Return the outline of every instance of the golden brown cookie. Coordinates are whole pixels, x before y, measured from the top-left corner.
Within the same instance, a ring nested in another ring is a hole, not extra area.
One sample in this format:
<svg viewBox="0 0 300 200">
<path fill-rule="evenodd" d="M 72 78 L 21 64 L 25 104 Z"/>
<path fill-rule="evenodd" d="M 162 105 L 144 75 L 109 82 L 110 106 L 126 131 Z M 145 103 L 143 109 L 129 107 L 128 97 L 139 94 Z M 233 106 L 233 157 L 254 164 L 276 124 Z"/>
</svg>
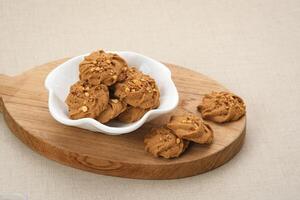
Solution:
<svg viewBox="0 0 300 200">
<path fill-rule="evenodd" d="M 201 144 L 208 144 L 212 143 L 213 139 L 213 131 L 209 125 L 204 122 L 203 121 L 203 120 L 196 116 L 191 114 L 186 115 L 174 116 L 171 117 L 169 122 L 167 125 L 168 128 L 172 130 L 174 134 L 178 136 L 180 138 L 192 141 Z"/>
<path fill-rule="evenodd" d="M 90 118 L 94 118 L 98 116 L 107 106 L 109 98 L 109 95 L 107 86 L 103 85 L 92 86 L 90 85 L 86 82 L 82 81 L 79 81 L 74 84 L 70 87 L 70 92 L 66 99 L 66 103 L 68 106 L 69 111 L 69 115 L 71 119 Z"/>
<path fill-rule="evenodd" d="M 160 93 L 154 79 L 147 75 L 143 74 L 135 69 L 134 68 L 130 68 L 127 73 L 127 75 L 126 79 L 122 82 L 116 84 L 115 86 L 115 90 L 114 95 L 128 104 L 135 107 L 139 107 L 145 109 L 153 108 L 157 108 L 159 106 L 160 100 L 159 102 L 160 94 Z"/>
<path fill-rule="evenodd" d="M 119 99 L 110 99 L 107 107 L 104 111 L 100 113 L 100 115 L 95 119 L 102 123 L 106 123 L 111 120 L 118 116 L 121 113 L 125 110 L 126 110 L 126 103 L 123 102 L 118 100 Z"/>
<path fill-rule="evenodd" d="M 126 110 L 123 112 L 118 116 L 118 120 L 122 122 L 129 123 L 137 121 L 143 117 L 143 115 L 150 109 L 144 109 L 137 107 L 127 106 Z"/>
<path fill-rule="evenodd" d="M 156 157 L 172 158 L 179 157 L 185 150 L 188 146 L 189 142 L 183 140 L 179 138 L 171 132 L 172 131 L 166 128 L 162 127 L 160 128 L 154 129 L 149 133 L 145 136 L 144 140 L 145 148 L 146 151 L 152 154 Z"/>
<path fill-rule="evenodd" d="M 207 94 L 203 97 L 201 105 L 198 106 L 198 109 L 204 119 L 210 120 L 216 122 L 222 123 L 225 122 L 234 121 L 240 119 L 244 114 L 245 116 L 246 109 L 245 105 L 242 99 L 239 97 L 231 93 L 227 92 L 212 92 L 211 94 Z"/>
<path fill-rule="evenodd" d="M 102 50 L 93 52 L 84 58 L 84 60 L 80 63 L 79 68 L 80 73 L 79 76 L 81 80 L 89 82 L 89 84 L 94 85 L 104 84 L 108 86 L 112 85 L 118 81 L 121 81 L 125 79 L 126 73 L 128 67 L 126 61 L 116 54 L 110 53 L 106 53 Z"/>
</svg>

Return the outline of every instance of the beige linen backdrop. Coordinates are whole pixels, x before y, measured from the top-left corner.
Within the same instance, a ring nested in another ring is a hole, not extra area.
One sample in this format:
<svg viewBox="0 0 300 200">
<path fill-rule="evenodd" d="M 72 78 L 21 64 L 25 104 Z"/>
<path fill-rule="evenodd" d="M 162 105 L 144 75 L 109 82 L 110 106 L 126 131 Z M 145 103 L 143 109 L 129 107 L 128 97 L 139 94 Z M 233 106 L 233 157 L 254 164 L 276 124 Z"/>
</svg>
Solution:
<svg viewBox="0 0 300 200">
<path fill-rule="evenodd" d="M 56 59 L 78 55 L 100 48 L 108 50 L 127 50 L 139 52 L 159 60 L 181 65 L 214 78 L 245 99 L 247 106 L 247 131 L 246 142 L 240 153 L 225 165 L 208 173 L 184 179 L 166 181 L 146 180 L 135 180 L 98 175 L 67 167 L 47 159 L 30 150 L 13 135 L 0 114 L 0 193 L 20 194 L 26 196 L 31 200 L 63 200 L 123 199 L 235 199 L 298 199 L 300 194 L 300 74 L 300 0 L 243 0 L 171 1 L 140 1 L 134 0 L 120 1 L 39 0 L 0 0 L 0 73 L 15 75 L 23 72 L 33 67 Z"/>
</svg>

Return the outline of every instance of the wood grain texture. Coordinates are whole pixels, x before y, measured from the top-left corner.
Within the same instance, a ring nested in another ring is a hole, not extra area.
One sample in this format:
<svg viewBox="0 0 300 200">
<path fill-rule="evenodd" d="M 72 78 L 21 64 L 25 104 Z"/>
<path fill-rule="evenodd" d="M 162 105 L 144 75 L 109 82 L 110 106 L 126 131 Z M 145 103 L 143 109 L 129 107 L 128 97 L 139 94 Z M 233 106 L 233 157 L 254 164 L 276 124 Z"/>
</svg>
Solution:
<svg viewBox="0 0 300 200">
<path fill-rule="evenodd" d="M 35 68 L 17 77 L 9 77 L 4 75 L 0 75 L 0 108 L 9 127 L 14 134 L 24 143 L 35 151 L 48 158 L 72 167 L 96 173 L 115 176 L 142 179 L 170 179 L 179 178 L 196 175 L 213 169 L 223 164 L 232 158 L 239 151 L 242 146 L 245 136 L 246 116 L 237 121 L 221 125 L 209 122 L 215 133 L 215 139 L 212 145 L 208 146 L 204 145 L 192 144 L 188 149 L 180 158 L 167 160 L 162 158 L 155 158 L 144 151 L 143 136 L 153 127 L 160 126 L 166 123 L 172 114 L 179 114 L 187 111 L 199 114 L 196 108 L 204 94 L 213 91 L 219 91 L 226 90 L 222 85 L 199 73 L 167 63 L 172 72 L 173 79 L 178 89 L 180 96 L 180 102 L 177 109 L 173 112 L 167 115 L 157 118 L 131 133 L 119 136 L 110 136 L 73 127 L 64 126 L 53 119 L 48 110 L 48 95 L 44 85 L 45 78 L 50 71 L 67 59 L 62 59 Z"/>
</svg>

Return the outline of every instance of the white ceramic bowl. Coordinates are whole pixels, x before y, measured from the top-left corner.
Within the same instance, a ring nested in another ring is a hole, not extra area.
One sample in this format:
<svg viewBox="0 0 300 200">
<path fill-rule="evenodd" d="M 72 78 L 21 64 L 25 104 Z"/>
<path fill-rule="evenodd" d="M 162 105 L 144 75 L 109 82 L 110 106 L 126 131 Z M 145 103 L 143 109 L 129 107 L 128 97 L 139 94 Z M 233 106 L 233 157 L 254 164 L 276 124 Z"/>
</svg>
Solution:
<svg viewBox="0 0 300 200">
<path fill-rule="evenodd" d="M 84 118 L 76 120 L 73 120 L 68 117 L 68 109 L 65 100 L 69 92 L 70 86 L 79 80 L 79 64 L 87 54 L 75 57 L 60 65 L 49 73 L 45 81 L 45 85 L 49 92 L 49 97 L 48 104 L 51 115 L 59 122 L 65 125 L 77 127 L 97 132 L 105 133 L 111 135 L 118 135 L 131 132 L 139 128 L 146 122 L 171 111 L 177 106 L 179 99 L 177 90 L 171 78 L 171 72 L 166 66 L 161 63 L 143 55 L 132 52 L 125 51 L 113 52 L 116 53 L 126 60 L 129 66 L 135 66 L 144 73 L 149 75 L 155 79 L 160 91 L 160 106 L 156 109 L 150 110 L 139 120 L 133 123 L 122 123 L 114 120 L 108 124 L 103 124 L 92 118 Z"/>
</svg>

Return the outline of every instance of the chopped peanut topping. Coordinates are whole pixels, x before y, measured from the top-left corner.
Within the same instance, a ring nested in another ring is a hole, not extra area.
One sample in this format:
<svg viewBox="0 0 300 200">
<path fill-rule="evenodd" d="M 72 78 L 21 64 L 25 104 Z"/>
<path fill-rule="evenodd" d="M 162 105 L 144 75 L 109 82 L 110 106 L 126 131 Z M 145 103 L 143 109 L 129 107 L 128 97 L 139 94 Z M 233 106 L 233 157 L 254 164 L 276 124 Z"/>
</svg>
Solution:
<svg viewBox="0 0 300 200">
<path fill-rule="evenodd" d="M 88 107 L 86 106 L 82 106 L 81 109 L 81 111 L 86 112 L 88 111 Z"/>
<path fill-rule="evenodd" d="M 130 90 L 127 86 L 125 89 L 125 92 L 129 92 Z"/>
</svg>

